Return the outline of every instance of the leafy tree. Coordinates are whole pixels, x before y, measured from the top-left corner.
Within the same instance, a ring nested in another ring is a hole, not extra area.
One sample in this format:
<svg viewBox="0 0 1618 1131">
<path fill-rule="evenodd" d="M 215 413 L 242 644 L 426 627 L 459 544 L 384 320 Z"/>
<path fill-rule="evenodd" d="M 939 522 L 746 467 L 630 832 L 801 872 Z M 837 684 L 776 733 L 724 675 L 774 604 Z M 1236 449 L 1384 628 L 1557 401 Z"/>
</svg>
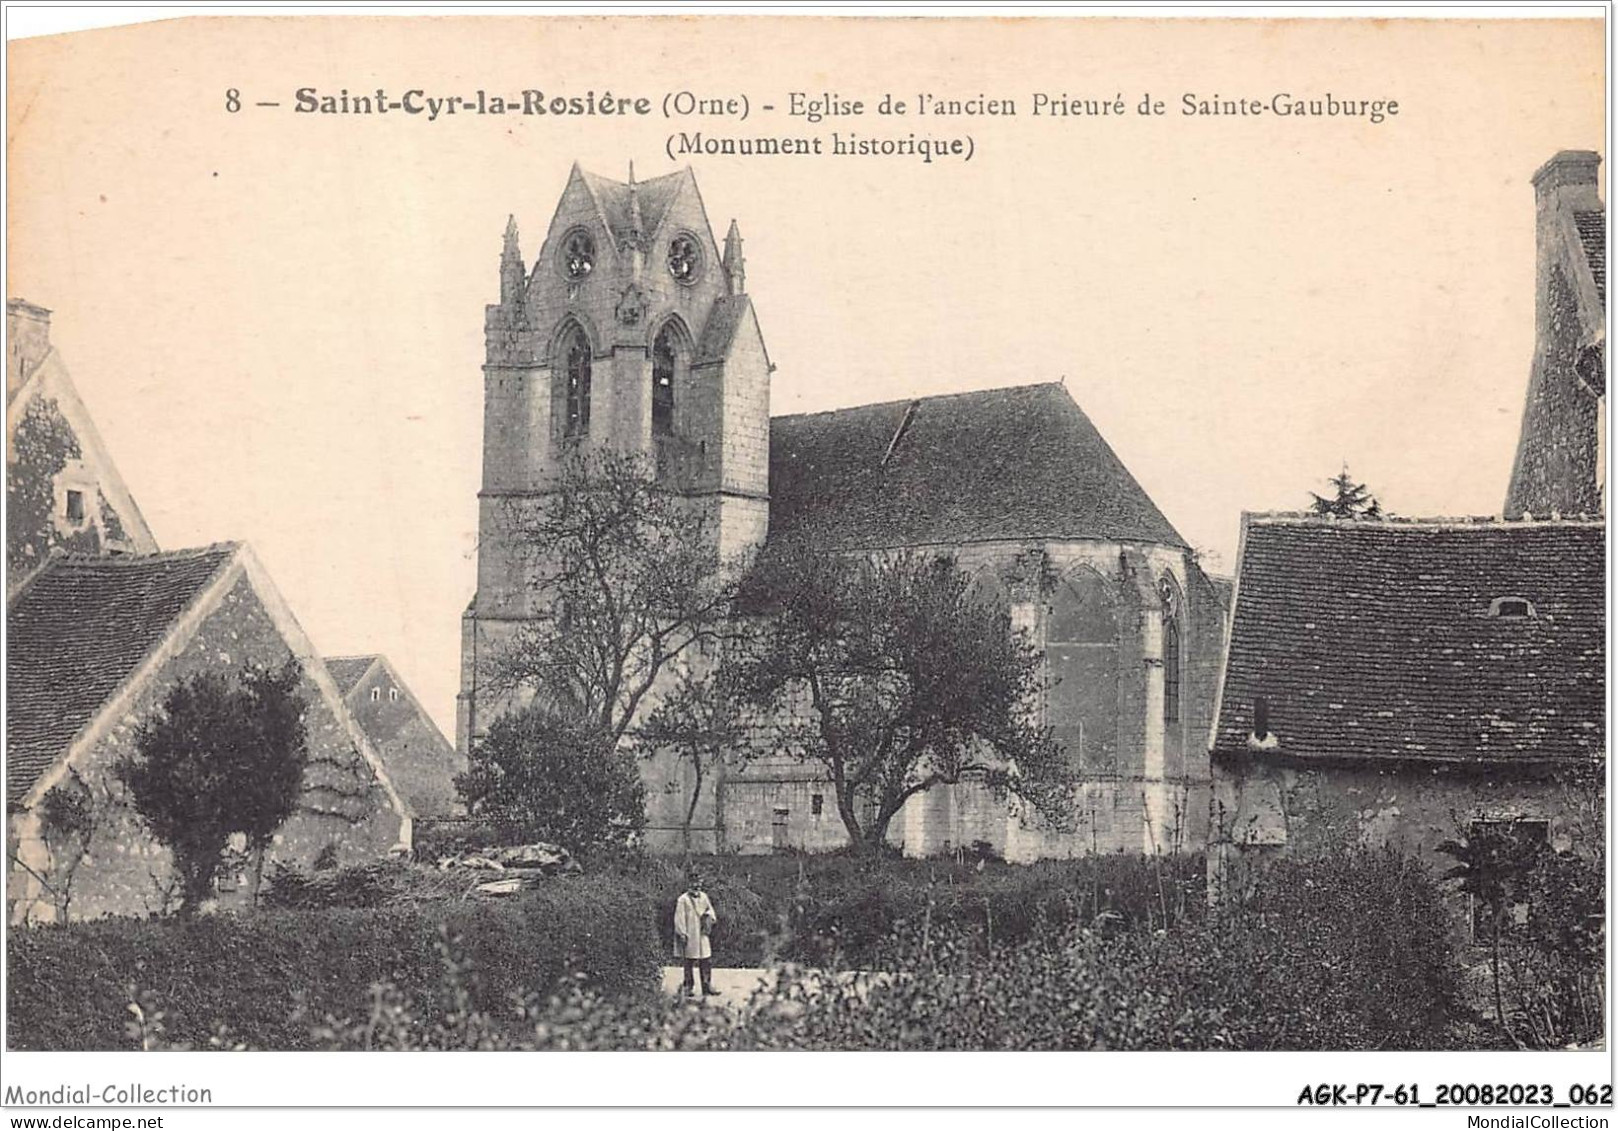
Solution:
<svg viewBox="0 0 1618 1131">
<path fill-rule="evenodd" d="M 489 819 L 507 843 L 553 842 L 575 851 L 601 846 L 630 846 L 645 826 L 645 793 L 633 760 L 618 752 L 614 738 L 594 719 L 563 714 L 539 704 L 497 718 L 486 736 L 471 748 L 468 771 L 454 779 L 472 814 Z"/>
<path fill-rule="evenodd" d="M 733 572 L 717 555 L 717 533 L 702 503 L 658 487 L 651 464 L 641 456 L 602 449 L 582 452 L 565 461 L 553 490 L 541 498 L 513 501 L 507 513 L 508 535 L 527 572 L 533 607 L 546 612 L 520 629 L 513 642 L 494 655 L 490 681 L 498 689 L 529 692 L 616 748 L 630 729 L 657 677 L 674 661 L 720 638 L 735 591 Z"/>
<path fill-rule="evenodd" d="M 157 710 L 140 725 L 135 737 L 135 751 L 117 764 L 116 773 L 129 790 L 135 809 L 157 840 L 171 849 L 181 886 L 180 914 L 190 916 L 210 897 L 230 836 L 241 833 L 253 858 L 260 863 L 276 831 L 298 806 L 308 755 L 304 700 L 297 689 L 303 671 L 295 659 L 277 668 L 248 667 L 237 680 L 207 671 L 175 684 Z"/>
<path fill-rule="evenodd" d="M 839 814 L 854 845 L 870 851 L 882 847 L 891 821 L 908 799 L 931 788 L 973 779 L 1028 800 L 1054 824 L 1069 819 L 1069 777 L 1063 752 L 1028 709 L 1038 691 L 1041 667 L 1037 652 L 1011 627 L 1007 611 L 971 592 L 970 579 L 947 558 L 905 554 L 866 559 L 803 548 L 775 554 L 753 573 L 745 597 L 759 613 L 756 636 L 734 662 L 733 676 L 743 701 L 756 710 L 764 740 L 749 749 L 786 752 L 823 765 L 832 783 Z"/>
<path fill-rule="evenodd" d="M 1444 874 L 1443 879 L 1458 881 L 1461 890 L 1476 899 L 1487 915 L 1487 927 L 1490 945 L 1493 991 L 1498 1021 L 1504 1033 L 1515 1043 L 1521 1046 L 1508 1019 L 1501 990 L 1501 946 L 1509 909 L 1523 891 L 1525 881 L 1536 865 L 1545 845 L 1521 833 L 1514 823 L 1474 821 L 1465 839 L 1444 841 L 1437 845 L 1437 851 L 1453 858 L 1457 863 Z"/>
<path fill-rule="evenodd" d="M 1311 492 L 1311 509 L 1314 514 L 1354 520 L 1375 520 L 1383 517 L 1379 501 L 1371 495 L 1366 485 L 1353 481 L 1345 462 L 1339 475 L 1326 480 L 1335 489 L 1331 498 Z"/>
</svg>

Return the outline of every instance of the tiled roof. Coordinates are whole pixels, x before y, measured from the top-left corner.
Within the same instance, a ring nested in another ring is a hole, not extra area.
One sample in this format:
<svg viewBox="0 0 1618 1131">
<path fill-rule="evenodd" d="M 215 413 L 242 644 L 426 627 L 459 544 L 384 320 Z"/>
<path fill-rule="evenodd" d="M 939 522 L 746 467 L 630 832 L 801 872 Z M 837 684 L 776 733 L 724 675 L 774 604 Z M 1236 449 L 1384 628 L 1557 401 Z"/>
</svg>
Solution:
<svg viewBox="0 0 1618 1131">
<path fill-rule="evenodd" d="M 1604 211 L 1575 211 L 1573 215 L 1596 286 L 1599 299 L 1605 303 L 1605 234 Z"/>
<path fill-rule="evenodd" d="M 325 658 L 324 663 L 336 683 L 339 694 L 346 697 L 377 659 L 376 654 Z"/>
<path fill-rule="evenodd" d="M 1102 539 L 1181 546 L 1185 544 L 1061 384 L 1044 384 L 934 397 L 772 419 L 770 446 L 770 542 L 810 537 L 837 548 L 871 548 L 1025 538 Z"/>
<path fill-rule="evenodd" d="M 154 648 L 171 632 L 177 621 L 237 552 L 235 544 L 222 544 L 202 549 L 144 556 L 57 558 L 48 563 L 11 602 L 7 610 L 6 793 L 8 807 L 18 803 Z"/>
<path fill-rule="evenodd" d="M 586 184 L 600 205 L 614 238 L 622 241 L 630 232 L 630 185 L 580 169 Z M 641 234 L 648 237 L 656 232 L 683 179 L 689 176 L 688 171 L 682 170 L 635 184 L 641 215 Z"/>
<path fill-rule="evenodd" d="M 1595 759 L 1604 751 L 1604 524 L 1599 522 L 1330 521 L 1292 516 L 1254 516 L 1246 527 L 1215 745 L 1218 752 L 1249 751 L 1256 699 L 1267 699 L 1274 756 L 1380 762 L 1397 759 L 1437 763 L 1554 763 Z M 1515 596 L 1532 602 L 1533 616 L 1517 619 L 1490 615 L 1494 601 Z"/>
</svg>

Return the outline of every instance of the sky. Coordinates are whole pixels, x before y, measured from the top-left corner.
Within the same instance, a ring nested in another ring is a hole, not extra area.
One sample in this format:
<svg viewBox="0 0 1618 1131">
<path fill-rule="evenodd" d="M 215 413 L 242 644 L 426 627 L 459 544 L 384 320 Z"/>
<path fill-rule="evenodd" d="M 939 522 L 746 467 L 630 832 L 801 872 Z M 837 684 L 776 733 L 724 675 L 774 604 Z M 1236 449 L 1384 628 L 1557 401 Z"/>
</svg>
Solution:
<svg viewBox="0 0 1618 1131">
<path fill-rule="evenodd" d="M 530 266 L 573 161 L 608 176 L 655 176 L 690 163 L 717 236 L 736 218 L 746 242 L 747 282 L 772 359 L 775 414 L 1061 379 L 1172 523 L 1217 572 L 1233 572 L 1241 512 L 1301 508 L 1345 462 L 1393 514 L 1496 514 L 1510 473 L 1534 338 L 1534 170 L 1560 148 L 1604 150 L 1603 32 L 1598 21 L 645 18 L 294 18 L 185 19 L 8 44 L 8 293 L 53 309 L 53 340 L 161 547 L 249 540 L 316 645 L 327 654 L 386 652 L 447 734 L 453 734 L 461 614 L 473 595 L 482 416 L 483 306 L 498 299 L 498 261 L 507 214 L 516 215 Z M 520 92 L 648 98 L 650 115 L 299 115 L 296 90 L 372 92 Z M 700 131 L 707 137 L 909 137 L 969 140 L 972 158 L 670 156 L 671 138 Z M 1387 118 L 1182 114 L 1184 103 L 1281 95 L 1399 102 Z M 883 97 L 1015 100 L 1016 116 L 878 116 Z M 792 94 L 864 101 L 866 113 L 811 122 L 787 113 Z M 683 91 L 714 103 L 747 101 L 748 115 L 662 116 L 663 98 Z M 1032 115 L 1036 96 L 1126 103 L 1126 115 Z M 1148 96 L 1164 113 L 1134 113 Z"/>
</svg>

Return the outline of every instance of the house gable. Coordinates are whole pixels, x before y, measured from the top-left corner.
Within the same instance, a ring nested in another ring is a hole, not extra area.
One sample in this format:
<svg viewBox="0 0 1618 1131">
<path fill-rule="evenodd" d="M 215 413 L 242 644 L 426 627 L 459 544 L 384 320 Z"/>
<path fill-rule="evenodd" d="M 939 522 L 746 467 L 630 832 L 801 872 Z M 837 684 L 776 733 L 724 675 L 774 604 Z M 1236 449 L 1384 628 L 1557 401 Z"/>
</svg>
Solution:
<svg viewBox="0 0 1618 1131">
<path fill-rule="evenodd" d="M 9 595 L 53 552 L 100 554 L 157 552 L 157 543 L 110 457 L 57 352 L 52 348 L 28 373 L 7 408 L 7 562 Z"/>
</svg>

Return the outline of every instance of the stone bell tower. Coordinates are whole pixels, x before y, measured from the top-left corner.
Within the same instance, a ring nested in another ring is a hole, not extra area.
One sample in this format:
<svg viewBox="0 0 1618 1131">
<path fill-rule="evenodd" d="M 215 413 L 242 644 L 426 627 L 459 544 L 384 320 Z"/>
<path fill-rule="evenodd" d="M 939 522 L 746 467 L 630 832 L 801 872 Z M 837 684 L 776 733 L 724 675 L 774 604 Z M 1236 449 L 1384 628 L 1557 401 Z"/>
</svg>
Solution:
<svg viewBox="0 0 1618 1131">
<path fill-rule="evenodd" d="M 514 218 L 507 223 L 499 267 L 500 301 L 486 308 L 485 398 L 482 487 L 479 494 L 478 590 L 463 618 L 463 655 L 456 744 L 461 755 L 505 708 L 479 689 L 488 658 L 527 621 L 549 611 L 536 608 L 505 526 L 513 504 L 546 495 L 564 461 L 575 452 L 597 445 L 644 454 L 666 487 L 710 509 L 721 555 L 732 560 L 749 556 L 763 543 L 768 521 L 769 361 L 745 284 L 742 238 L 733 220 L 722 250 L 718 247 L 690 168 L 642 182 L 610 180 L 573 166 L 536 259 L 525 263 Z"/>
</svg>

